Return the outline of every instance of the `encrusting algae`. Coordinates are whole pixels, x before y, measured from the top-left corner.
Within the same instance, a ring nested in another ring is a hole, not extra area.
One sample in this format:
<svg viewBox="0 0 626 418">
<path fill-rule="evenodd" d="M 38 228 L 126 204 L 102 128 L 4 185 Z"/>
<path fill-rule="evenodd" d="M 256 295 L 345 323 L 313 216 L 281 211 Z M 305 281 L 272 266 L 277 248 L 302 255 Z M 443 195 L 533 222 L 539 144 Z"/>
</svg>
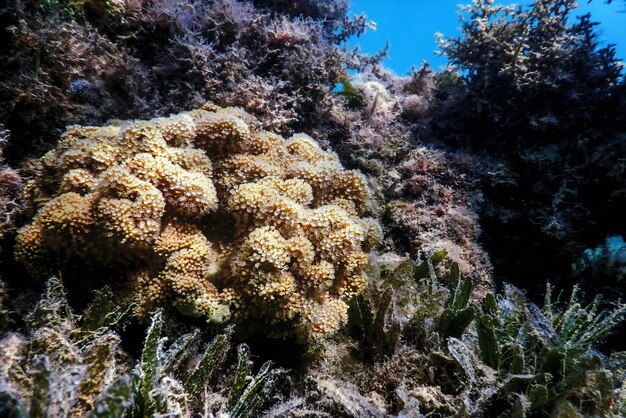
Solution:
<svg viewBox="0 0 626 418">
<path fill-rule="evenodd" d="M 347 301 L 367 286 L 364 270 L 370 250 L 381 240 L 381 228 L 375 220 L 365 217 L 370 205 L 366 177 L 355 171 L 344 170 L 335 154 L 323 150 L 308 136 L 300 133 L 287 140 L 256 128 L 254 118 L 239 108 L 219 108 L 209 103 L 201 109 L 147 121 L 114 122 L 104 127 L 69 126 L 56 148 L 42 157 L 39 172 L 26 186 L 26 193 L 38 209 L 31 223 L 19 231 L 15 254 L 34 274 L 45 275 L 78 259 L 97 265 L 123 265 L 136 294 L 136 314 L 142 317 L 156 307 L 172 304 L 185 313 L 206 317 L 209 321 L 222 322 L 232 316 L 239 319 L 260 319 L 270 324 L 277 334 L 294 333 L 303 340 L 328 335 L 337 330 L 347 317 Z"/>
</svg>

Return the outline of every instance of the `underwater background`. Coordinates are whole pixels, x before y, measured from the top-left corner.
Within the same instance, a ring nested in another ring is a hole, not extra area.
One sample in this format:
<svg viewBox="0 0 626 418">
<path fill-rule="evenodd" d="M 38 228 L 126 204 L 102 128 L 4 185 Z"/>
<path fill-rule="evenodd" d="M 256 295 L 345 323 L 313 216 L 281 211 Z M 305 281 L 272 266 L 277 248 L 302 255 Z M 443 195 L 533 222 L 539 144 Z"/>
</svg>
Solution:
<svg viewBox="0 0 626 418">
<path fill-rule="evenodd" d="M 438 70 L 447 64 L 447 57 L 436 54 L 437 44 L 434 34 L 441 33 L 451 36 L 458 36 L 460 26 L 458 20 L 459 6 L 466 3 L 455 0 L 447 0 L 434 2 L 419 0 L 414 1 L 392 0 L 383 2 L 372 0 L 355 0 L 350 2 L 350 14 L 365 13 L 369 19 L 377 23 L 378 28 L 350 41 L 351 45 L 359 44 L 364 52 L 372 53 L 385 46 L 386 42 L 390 43 L 389 56 L 383 60 L 384 65 L 400 75 L 408 73 L 413 66 L 420 66 L 423 60 L 428 61 L 433 68 Z M 596 30 L 600 35 L 600 42 L 615 44 L 617 58 L 624 59 L 626 54 L 624 26 L 626 22 L 626 6 L 620 2 L 609 3 L 580 1 L 570 17 L 572 21 L 577 16 L 590 13 L 599 25 Z M 498 2 L 502 4 L 526 3 L 507 0 Z"/>
<path fill-rule="evenodd" d="M 623 62 L 626 2 L 535 0 L 522 3 L 475 0 L 461 9 L 451 2 L 304 0 L 14 0 L 0 4 L 0 417 L 626 417 L 626 242 L 626 87 Z"/>
</svg>

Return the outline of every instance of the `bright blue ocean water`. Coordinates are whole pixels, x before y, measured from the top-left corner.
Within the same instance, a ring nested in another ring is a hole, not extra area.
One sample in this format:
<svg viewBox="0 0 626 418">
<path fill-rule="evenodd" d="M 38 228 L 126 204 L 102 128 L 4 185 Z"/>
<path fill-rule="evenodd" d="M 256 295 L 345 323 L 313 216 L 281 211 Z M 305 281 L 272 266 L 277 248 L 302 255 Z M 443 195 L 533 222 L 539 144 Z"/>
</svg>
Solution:
<svg viewBox="0 0 626 418">
<path fill-rule="evenodd" d="M 352 41 L 352 45 L 359 44 L 364 52 L 374 52 L 384 47 L 386 42 L 390 42 L 389 58 L 385 61 L 385 65 L 401 75 L 410 71 L 412 66 L 419 67 L 425 59 L 436 69 L 446 64 L 446 58 L 434 55 L 437 48 L 434 32 L 440 32 L 446 35 L 458 36 L 460 24 L 458 18 L 459 9 L 456 5 L 471 3 L 467 0 L 351 0 L 351 14 L 363 12 L 372 20 L 376 22 L 378 27 L 376 31 L 369 31 L 360 38 Z M 585 0 L 581 0 L 577 15 L 591 12 L 592 18 L 601 24 L 597 28 L 604 42 L 617 44 L 617 54 L 619 58 L 626 59 L 626 2 L 618 0 L 609 5 L 602 0 L 593 0 L 590 4 Z M 510 4 L 515 2 L 508 0 L 500 0 L 500 3 Z"/>
</svg>

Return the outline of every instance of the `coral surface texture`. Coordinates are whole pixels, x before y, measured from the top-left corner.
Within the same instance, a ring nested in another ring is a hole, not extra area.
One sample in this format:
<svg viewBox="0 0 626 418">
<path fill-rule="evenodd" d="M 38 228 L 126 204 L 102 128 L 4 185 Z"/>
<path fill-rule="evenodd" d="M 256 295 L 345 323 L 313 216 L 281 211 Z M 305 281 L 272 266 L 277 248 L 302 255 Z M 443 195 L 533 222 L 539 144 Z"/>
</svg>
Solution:
<svg viewBox="0 0 626 418">
<path fill-rule="evenodd" d="M 372 207 L 367 181 L 361 173 L 343 169 L 335 154 L 324 150 L 311 138 L 301 133 L 286 140 L 275 134 L 259 129 L 255 119 L 239 108 L 220 108 L 209 103 L 202 108 L 148 121 L 113 121 L 102 127 L 69 126 L 56 148 L 42 157 L 37 173 L 24 188 L 36 211 L 33 221 L 18 232 L 15 254 L 35 275 L 47 275 L 77 261 L 97 267 L 115 265 L 125 272 L 136 299 L 136 314 L 143 317 L 155 307 L 173 305 L 186 314 L 206 317 L 211 322 L 222 322 L 230 317 L 268 322 L 274 335 L 294 334 L 303 339 L 327 335 L 337 330 L 347 317 L 347 302 L 368 284 L 364 271 L 368 261 L 368 252 L 380 241 L 381 229 L 376 221 L 365 216 Z"/>
</svg>

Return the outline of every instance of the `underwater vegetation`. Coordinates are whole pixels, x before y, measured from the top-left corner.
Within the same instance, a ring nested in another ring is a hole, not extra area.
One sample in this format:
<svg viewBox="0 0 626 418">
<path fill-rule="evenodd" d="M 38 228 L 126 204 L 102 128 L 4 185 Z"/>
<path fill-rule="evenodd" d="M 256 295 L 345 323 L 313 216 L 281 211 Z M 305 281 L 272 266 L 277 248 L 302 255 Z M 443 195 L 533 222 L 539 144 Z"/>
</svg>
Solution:
<svg viewBox="0 0 626 418">
<path fill-rule="evenodd" d="M 416 398 L 420 413 L 434 412 L 446 415 L 493 416 L 576 416 L 580 413 L 595 416 L 620 415 L 623 400 L 614 390 L 612 367 L 621 362 L 621 353 L 616 353 L 612 359 L 608 359 L 593 349 L 624 316 L 626 305 L 620 303 L 607 310 L 599 309 L 599 297 L 587 306 L 581 302 L 575 288 L 567 301 L 555 299 L 549 286 L 542 308 L 529 301 L 521 290 L 507 284 L 502 292 L 488 294 L 477 300 L 474 290 L 475 279 L 460 275 L 458 265 L 453 263 L 443 275 L 434 273 L 437 265 L 443 261 L 446 253 L 437 253 L 420 264 L 405 261 L 391 266 L 382 277 L 387 284 L 404 282 L 403 287 L 390 286 L 382 295 L 373 320 L 367 317 L 371 302 L 360 301 L 361 320 L 357 322 L 364 333 L 368 355 L 382 355 L 389 345 L 369 346 L 368 335 L 377 334 L 377 343 L 395 341 L 394 348 L 378 360 L 390 367 L 401 367 L 403 377 L 408 372 L 410 377 L 399 384 Z M 389 299 L 393 292 L 396 304 L 404 297 L 416 297 L 414 312 L 406 317 L 397 314 L 385 316 L 390 304 Z M 415 362 L 420 366 L 403 364 L 397 357 L 416 356 Z M 417 287 L 411 290 L 404 287 L 411 278 L 417 282 Z M 427 384 L 441 383 L 437 390 Z"/>
<path fill-rule="evenodd" d="M 20 0 L 10 2 L 0 10 L 3 29 L 0 70 L 5 77 L 0 87 L 0 119 L 14 134 L 6 158 L 14 159 L 48 150 L 68 124 L 102 124 L 109 119 L 151 118 L 198 107 L 209 99 L 220 106 L 239 106 L 258 117 L 266 127 L 283 134 L 306 131 L 314 136 L 327 130 L 324 120 L 335 102 L 330 90 L 346 75 L 345 62 L 356 67 L 369 57 L 338 47 L 347 37 L 363 32 L 369 24 L 364 17 L 349 19 L 346 14 L 347 3 L 332 1 L 287 2 L 283 1 L 184 1 L 153 0 L 113 1 Z"/>
<path fill-rule="evenodd" d="M 359 97 L 360 105 L 353 106 L 354 99 L 347 98 L 347 107 L 342 113 L 345 135 L 333 141 L 333 147 L 348 166 L 355 167 L 367 174 L 381 206 L 381 216 L 385 232 L 384 249 L 415 257 L 425 257 L 444 248 L 465 274 L 474 273 L 481 277 L 484 283 L 491 287 L 492 267 L 488 256 L 478 241 L 481 229 L 478 220 L 478 210 L 482 201 L 480 186 L 483 167 L 480 160 L 464 152 L 450 152 L 422 143 L 429 138 L 428 110 L 432 102 L 436 77 L 433 71 L 426 65 L 401 78 L 381 68 L 368 69 L 353 78 L 350 86 Z"/>
<path fill-rule="evenodd" d="M 16 219 L 20 211 L 21 207 L 17 200 L 20 192 L 23 186 L 23 179 L 17 171 L 4 163 L 2 152 L 10 137 L 10 132 L 0 124 L 0 239 L 8 232 L 14 229 L 16 224 Z"/>
<path fill-rule="evenodd" d="M 440 49 L 451 65 L 437 72 L 426 63 L 401 77 L 380 65 L 386 49 L 370 56 L 347 48 L 346 41 L 376 26 L 363 15 L 350 17 L 348 1 L 218 0 L 17 0 L 0 7 L 0 417 L 561 417 L 626 417 L 625 288 L 624 278 L 626 93 L 622 64 L 611 45 L 603 46 L 590 15 L 574 20 L 574 0 L 535 0 L 526 5 L 502 6 L 491 0 L 475 0 L 463 10 L 459 37 L 440 36 Z"/>
<path fill-rule="evenodd" d="M 418 264 L 400 257 L 380 260 L 384 270 L 373 286 L 351 303 L 347 335 L 310 348 L 306 370 L 286 370 L 268 361 L 254 368 L 249 345 L 240 344 L 233 350 L 233 327 L 227 327 L 213 336 L 197 328 L 186 329 L 176 318 L 160 310 L 152 313 L 134 365 L 120 340 L 130 337 L 125 329 L 132 320 L 132 305 L 116 305 L 114 294 L 106 288 L 95 293 L 93 302 L 78 316 L 73 313 L 60 280 L 52 277 L 34 309 L 26 316 L 22 333 L 7 332 L 0 341 L 3 364 L 0 376 L 1 413 L 11 416 L 159 416 L 260 416 L 419 416 L 426 414 L 441 416 L 576 416 L 580 413 L 596 416 L 622 416 L 626 397 L 615 381 L 624 365 L 623 352 L 605 356 L 594 349 L 626 311 L 624 303 L 609 310 L 599 310 L 597 301 L 585 306 L 574 291 L 568 301 L 553 299 L 550 286 L 542 308 L 528 301 L 521 290 L 508 285 L 502 293 L 488 294 L 479 301 L 473 295 L 474 279 L 461 276 L 455 263 L 439 275 L 434 270 L 445 262 L 445 251 Z"/>
<path fill-rule="evenodd" d="M 218 335 L 204 348 L 200 348 L 200 334 L 198 330 L 181 336 L 170 344 L 163 335 L 164 321 L 161 311 L 153 313 L 143 344 L 141 358 L 133 369 L 121 349 L 119 336 L 111 331 L 111 327 L 125 316 L 120 309 L 104 313 L 93 306 L 77 319 L 68 305 L 59 279 L 53 278 L 48 281 L 46 291 L 27 318 L 27 334 L 7 334 L 0 342 L 0 348 L 4 360 L 0 380 L 2 386 L 0 393 L 2 416 L 25 417 L 68 416 L 102 417 L 189 416 L 191 410 L 203 410 L 234 417 L 250 417 L 264 403 L 280 372 L 268 362 L 262 365 L 257 374 L 252 372 L 249 348 L 243 343 L 237 347 L 237 360 L 230 374 L 224 375 L 223 365 L 227 352 L 231 351 L 230 330 Z M 214 390 L 209 391 L 208 381 L 217 382 L 218 375 L 220 383 L 211 385 Z M 103 293 L 97 301 L 101 303 L 107 295 Z"/>
<path fill-rule="evenodd" d="M 486 169 L 482 223 L 485 244 L 492 252 L 492 262 L 503 275 L 519 283 L 529 276 L 560 276 L 585 249 L 601 242 L 608 236 L 623 233 L 626 227 L 622 213 L 625 206 L 624 195 L 625 112 L 626 92 L 622 74 L 623 66 L 612 45 L 602 46 L 590 15 L 574 18 L 575 1 L 533 1 L 528 7 L 516 5 L 505 6 L 480 0 L 467 8 L 460 38 L 441 38 L 441 49 L 455 69 L 462 70 L 464 75 L 439 83 L 433 120 L 436 136 L 451 146 L 467 146 L 483 156 Z M 547 243 L 557 251 L 546 251 L 540 243 Z M 540 293 L 543 283 L 535 283 Z M 531 264 L 521 260 L 536 260 Z"/>
</svg>

